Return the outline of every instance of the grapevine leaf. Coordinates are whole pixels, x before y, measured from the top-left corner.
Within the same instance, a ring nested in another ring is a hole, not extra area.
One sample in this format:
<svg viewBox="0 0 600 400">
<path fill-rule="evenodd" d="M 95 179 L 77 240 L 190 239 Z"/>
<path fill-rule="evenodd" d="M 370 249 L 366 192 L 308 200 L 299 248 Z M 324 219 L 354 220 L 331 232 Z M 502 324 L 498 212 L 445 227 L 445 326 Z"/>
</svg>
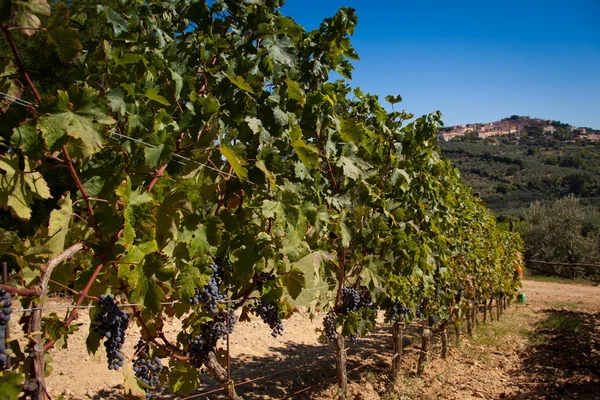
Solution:
<svg viewBox="0 0 600 400">
<path fill-rule="evenodd" d="M 239 88 L 247 92 L 252 93 L 253 93 L 252 87 L 245 81 L 243 77 L 239 76 L 233 77 L 234 76 L 225 75 L 230 81 L 232 83 Z"/>
<path fill-rule="evenodd" d="M 134 374 L 132 363 L 128 361 L 124 363 L 122 370 L 123 370 L 124 384 L 124 391 L 126 396 L 133 396 L 137 398 L 145 398 L 146 394 L 145 390 L 138 385 L 138 381 Z"/>
<path fill-rule="evenodd" d="M 172 362 L 170 363 L 173 364 L 168 378 L 169 380 L 169 387 L 172 392 L 185 396 L 196 390 L 200 381 L 198 371 L 190 367 L 186 363 L 179 361 Z"/>
<path fill-rule="evenodd" d="M 291 78 L 286 78 L 285 82 L 287 87 L 287 93 L 289 98 L 296 100 L 300 103 L 302 103 L 303 102 L 305 97 L 304 93 L 297 82 L 290 79 Z"/>
<path fill-rule="evenodd" d="M 305 143 L 302 139 L 298 139 L 291 144 L 299 158 L 305 166 L 309 170 L 316 168 L 319 164 L 319 153 L 317 149 L 313 145 Z"/>
<path fill-rule="evenodd" d="M 33 202 L 34 197 L 41 199 L 48 199 L 52 197 L 46 182 L 39 172 L 33 172 L 28 158 L 24 157 L 24 171 L 19 168 L 19 157 L 13 153 L 7 153 L 0 157 L 0 171 L 4 171 L 4 174 L 0 174 L 0 206 L 5 209 L 10 208 L 12 213 L 17 217 L 24 220 L 29 220 L 31 214 L 31 210 L 30 206 Z"/>
<path fill-rule="evenodd" d="M 22 389 L 23 378 L 23 374 L 11 371 L 12 372 L 6 372 L 0 376 L 0 393 L 2 393 L 3 400 L 17 400 Z"/>
<path fill-rule="evenodd" d="M 40 118 L 38 125 L 46 142 L 51 150 L 55 150 L 64 143 L 65 135 L 81 140 L 81 152 L 84 157 L 88 157 L 100 150 L 103 144 L 103 136 L 105 132 L 105 125 L 109 125 L 115 122 L 107 113 L 106 106 L 96 90 L 88 88 L 81 88 L 77 87 L 67 92 L 59 90 L 58 95 L 45 102 L 40 108 L 41 112 L 48 114 Z"/>
<path fill-rule="evenodd" d="M 351 142 L 358 144 L 362 141 L 362 133 L 364 130 L 362 123 L 358 123 L 355 119 L 341 119 L 341 127 L 340 134 L 346 141 Z"/>
<path fill-rule="evenodd" d="M 119 37 L 123 32 L 128 32 L 128 25 L 126 20 L 118 13 L 107 6 L 106 11 L 107 22 L 112 26 L 113 32 L 115 37 Z"/>
<path fill-rule="evenodd" d="M 83 47 L 79 40 L 79 34 L 76 29 L 69 27 L 70 21 L 68 6 L 64 3 L 59 3 L 54 9 L 47 28 L 46 31 L 48 42 L 54 44 L 57 48 L 60 60 L 66 63 L 72 61 L 79 54 Z"/>
<path fill-rule="evenodd" d="M 385 95 L 385 100 L 391 104 L 396 104 L 402 102 L 402 97 L 399 95 L 396 96 L 390 95 L 386 96 Z"/>
<path fill-rule="evenodd" d="M 25 28 L 21 30 L 25 35 L 30 36 L 36 33 L 37 29 L 41 27 L 41 22 L 38 16 L 50 16 L 51 9 L 46 0 L 29 0 L 27 1 L 12 1 L 14 17 L 14 25 L 18 27 Z"/>
<path fill-rule="evenodd" d="M 170 106 L 171 105 L 167 99 L 161 95 L 160 95 L 156 89 L 152 88 L 148 88 L 145 92 L 144 96 L 159 103 L 166 106 Z"/>
<path fill-rule="evenodd" d="M 262 130 L 262 123 L 260 119 L 252 117 L 246 117 L 245 120 L 250 128 L 254 134 L 260 134 Z"/>
<path fill-rule="evenodd" d="M 49 238 L 46 244 L 46 248 L 50 251 L 52 256 L 55 256 L 64 250 L 65 240 L 69 229 L 69 225 L 73 214 L 72 203 L 69 193 L 68 192 L 57 202 L 60 209 L 51 211 L 48 229 L 48 234 Z"/>
<path fill-rule="evenodd" d="M 20 98 L 23 90 L 16 78 L 18 77 L 18 73 L 17 69 L 12 62 L 7 58 L 0 58 L 0 91 L 16 98 Z M 11 106 L 12 102 L 3 98 L 0 101 L 0 112 L 4 112 Z"/>
<path fill-rule="evenodd" d="M 144 258 L 147 255 L 158 251 L 158 247 L 156 241 L 152 239 L 152 241 L 145 242 L 130 246 L 128 249 L 127 253 L 122 259 L 123 262 L 128 263 L 140 263 Z"/>
<path fill-rule="evenodd" d="M 20 126 L 14 128 L 11 138 L 11 145 L 16 148 L 20 148 L 25 152 L 29 154 L 41 154 L 45 149 L 45 144 L 36 126 L 36 122 L 32 119 L 28 119 Z"/>
<path fill-rule="evenodd" d="M 125 100 L 125 91 L 121 88 L 116 88 L 109 92 L 106 96 L 110 106 L 111 110 L 118 113 L 123 116 L 127 113 L 127 104 Z"/>
<path fill-rule="evenodd" d="M 191 298 L 194 294 L 195 289 L 203 287 L 208 283 L 210 279 L 210 275 L 206 275 L 201 272 L 200 269 L 192 265 L 186 265 L 181 271 L 177 277 L 176 284 L 183 299 Z"/>
<path fill-rule="evenodd" d="M 288 273 L 284 275 L 282 279 L 285 286 L 292 299 L 297 299 L 305 285 L 305 280 L 304 273 L 300 269 L 292 267 Z"/>
<path fill-rule="evenodd" d="M 233 148 L 225 145 L 220 145 L 219 149 L 221 153 L 227 160 L 231 166 L 238 177 L 242 180 L 247 180 L 248 176 L 247 174 L 248 172 L 244 165 L 248 165 L 247 164 L 246 160 L 236 153 Z"/>
</svg>

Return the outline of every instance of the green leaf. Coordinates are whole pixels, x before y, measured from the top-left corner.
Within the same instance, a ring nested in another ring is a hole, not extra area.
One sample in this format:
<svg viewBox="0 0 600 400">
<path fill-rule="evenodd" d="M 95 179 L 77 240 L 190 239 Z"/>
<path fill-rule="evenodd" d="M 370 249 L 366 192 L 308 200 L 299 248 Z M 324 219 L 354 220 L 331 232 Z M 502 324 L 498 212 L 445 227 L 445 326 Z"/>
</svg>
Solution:
<svg viewBox="0 0 600 400">
<path fill-rule="evenodd" d="M 107 7 L 105 8 L 106 12 L 107 22 L 112 26 L 113 32 L 115 37 L 119 37 L 123 33 L 128 31 L 128 23 L 121 15 L 110 8 Z"/>
<path fill-rule="evenodd" d="M 76 29 L 69 27 L 70 23 L 69 10 L 68 6 L 64 3 L 60 3 L 54 7 L 46 32 L 48 42 L 54 44 L 57 48 L 59 56 L 62 62 L 66 63 L 74 60 L 83 48 L 83 47 L 79 40 L 79 34 Z"/>
<path fill-rule="evenodd" d="M 305 286 L 305 280 L 304 273 L 300 269 L 292 267 L 290 271 L 282 277 L 283 284 L 285 285 L 286 289 L 289 294 L 293 299 L 297 299 L 300 294 Z"/>
<path fill-rule="evenodd" d="M 196 390 L 200 382 L 198 370 L 190 368 L 188 363 L 180 361 L 172 361 L 171 369 L 168 377 L 169 379 L 169 387 L 171 391 L 177 394 L 185 396 Z"/>
<path fill-rule="evenodd" d="M 68 192 L 57 202 L 60 209 L 51 211 L 48 229 L 48 234 L 49 238 L 45 245 L 47 249 L 51 252 L 51 256 L 54 257 L 64 250 L 65 240 L 68 232 L 71 219 L 73 214 L 72 203 L 69 193 Z"/>
<path fill-rule="evenodd" d="M 64 143 L 67 135 L 81 140 L 78 144 L 84 157 L 88 157 L 99 151 L 102 147 L 106 130 L 105 125 L 116 123 L 107 113 L 106 105 L 95 90 L 88 88 L 77 87 L 67 92 L 58 90 L 58 95 L 45 102 L 40 107 L 40 112 L 47 115 L 42 116 L 37 125 L 51 150 L 55 150 Z"/>
<path fill-rule="evenodd" d="M 202 273 L 199 268 L 188 264 L 182 268 L 176 280 L 176 285 L 180 293 L 182 298 L 186 299 L 191 298 L 194 294 L 196 288 L 200 288 L 204 287 L 208 283 L 210 279 L 210 275 Z"/>
<path fill-rule="evenodd" d="M 4 372 L 0 377 L 0 393 L 2 393 L 2 400 L 17 400 L 22 389 L 23 378 L 23 374 L 15 372 L 9 371 L 11 372 Z"/>
<path fill-rule="evenodd" d="M 364 130 L 363 124 L 358 122 L 354 119 L 341 119 L 341 127 L 340 134 L 346 141 L 351 142 L 358 144 L 361 142 Z"/>
<path fill-rule="evenodd" d="M 302 139 L 298 139 L 291 143 L 291 145 L 294 149 L 299 158 L 305 166 L 309 170 L 313 169 L 319 166 L 319 152 L 317 148 L 311 144 L 305 143 Z"/>
<path fill-rule="evenodd" d="M 5 171 L 0 176 L 0 206 L 4 209 L 10 208 L 13 215 L 24 220 L 29 220 L 31 214 L 31 210 L 30 206 L 33 202 L 34 197 L 40 199 L 48 199 L 52 197 L 46 182 L 39 172 L 33 172 L 28 158 L 23 157 L 24 171 L 19 168 L 19 157 L 13 153 L 6 153 L 0 157 L 0 171 Z"/>
<path fill-rule="evenodd" d="M 123 262 L 132 263 L 140 263 L 144 258 L 147 255 L 158 251 L 158 247 L 155 239 L 150 241 L 141 243 L 134 245 L 129 246 L 128 250 L 126 254 L 122 259 Z"/>
<path fill-rule="evenodd" d="M 166 106 L 170 106 L 171 105 L 167 99 L 159 94 L 157 90 L 153 88 L 148 88 L 145 92 L 145 97 L 146 97 L 159 103 Z"/>
<path fill-rule="evenodd" d="M 125 100 L 125 91 L 120 87 L 112 90 L 108 93 L 106 97 L 108 101 L 110 107 L 113 112 L 116 112 L 123 116 L 127 113 L 127 104 Z"/>
<path fill-rule="evenodd" d="M 11 145 L 16 148 L 22 149 L 24 152 L 31 153 L 35 153 L 38 149 L 41 154 L 45 149 L 45 143 L 41 137 L 40 132 L 36 127 L 36 123 L 34 119 L 28 119 L 20 126 L 14 128 L 11 138 Z"/>
<path fill-rule="evenodd" d="M 399 95 L 395 96 L 391 95 L 389 95 L 385 97 L 385 100 L 391 104 L 396 104 L 402 102 L 402 97 Z"/>
<path fill-rule="evenodd" d="M 234 149 L 230 147 L 225 145 L 220 145 L 219 149 L 222 155 L 226 158 L 228 162 L 231 166 L 239 179 L 244 180 L 248 180 L 247 170 L 244 165 L 247 165 L 247 161 L 237 154 Z"/>
<path fill-rule="evenodd" d="M 291 78 L 286 78 L 285 82 L 287 87 L 287 93 L 289 98 L 296 100 L 300 103 L 304 102 L 305 96 L 303 90 L 302 90 L 297 82 L 290 79 Z"/>
<path fill-rule="evenodd" d="M 253 93 L 252 87 L 245 81 L 243 77 L 239 76 L 235 77 L 227 75 L 225 75 L 234 85 L 243 90 L 250 93 Z"/>
</svg>

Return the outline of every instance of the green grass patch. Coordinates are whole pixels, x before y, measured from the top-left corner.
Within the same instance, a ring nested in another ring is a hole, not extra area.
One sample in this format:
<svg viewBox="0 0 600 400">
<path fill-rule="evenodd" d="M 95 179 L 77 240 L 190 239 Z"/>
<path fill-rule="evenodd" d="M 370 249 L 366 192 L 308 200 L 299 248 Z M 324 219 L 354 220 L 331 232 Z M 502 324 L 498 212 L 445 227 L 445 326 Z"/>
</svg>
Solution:
<svg viewBox="0 0 600 400">
<path fill-rule="evenodd" d="M 562 302 L 554 302 L 550 303 L 551 308 L 562 309 L 567 309 L 573 311 L 577 310 L 578 308 L 578 304 L 576 303 Z"/>
<path fill-rule="evenodd" d="M 546 329 L 560 333 L 564 333 L 575 334 L 581 330 L 582 326 L 582 321 L 574 316 L 569 314 L 551 314 L 548 318 L 541 323 L 540 326 L 542 329 Z"/>
</svg>

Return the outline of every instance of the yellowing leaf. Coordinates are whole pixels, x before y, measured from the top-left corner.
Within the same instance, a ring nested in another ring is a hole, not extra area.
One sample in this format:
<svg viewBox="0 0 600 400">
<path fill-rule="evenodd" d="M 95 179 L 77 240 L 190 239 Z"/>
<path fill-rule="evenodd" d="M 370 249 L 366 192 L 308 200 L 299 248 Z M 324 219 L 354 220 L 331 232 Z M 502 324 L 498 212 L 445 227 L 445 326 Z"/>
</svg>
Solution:
<svg viewBox="0 0 600 400">
<path fill-rule="evenodd" d="M 65 239 L 69 229 L 69 225 L 73 214 L 72 203 L 69 193 L 67 192 L 58 202 L 60 209 L 51 211 L 48 229 L 48 236 L 50 237 L 46 244 L 46 248 L 55 256 L 64 250 Z"/>
<path fill-rule="evenodd" d="M 10 208 L 13 214 L 17 217 L 24 220 L 29 220 L 31 214 L 31 210 L 30 206 L 33 202 L 34 197 L 41 199 L 47 199 L 52 197 L 46 182 L 40 173 L 32 171 L 29 159 L 24 158 L 24 171 L 19 168 L 19 157 L 13 153 L 7 153 L 0 157 L 0 170 L 5 173 L 0 175 L 0 206 L 5 209 Z"/>
<path fill-rule="evenodd" d="M 252 87 L 245 81 L 243 77 L 237 76 L 239 77 L 234 77 L 226 75 L 227 78 L 235 85 L 239 88 L 250 93 L 253 93 Z"/>
<path fill-rule="evenodd" d="M 46 0 L 29 0 L 27 1 L 11 1 L 14 15 L 14 25 L 23 28 L 32 28 L 30 29 L 22 29 L 21 32 L 28 36 L 35 34 L 38 28 L 42 25 L 38 16 L 50 16 L 50 6 Z"/>
<path fill-rule="evenodd" d="M 145 398 L 146 393 L 144 389 L 140 387 L 137 379 L 134 374 L 133 368 L 131 362 L 127 362 L 123 365 L 124 389 L 125 395 L 130 396 L 134 396 L 140 398 Z"/>
<path fill-rule="evenodd" d="M 227 160 L 231 166 L 238 177 L 242 180 L 247 180 L 247 170 L 244 166 L 248 163 L 241 157 L 231 148 L 227 146 L 223 145 L 219 147 L 221 153 Z"/>
</svg>

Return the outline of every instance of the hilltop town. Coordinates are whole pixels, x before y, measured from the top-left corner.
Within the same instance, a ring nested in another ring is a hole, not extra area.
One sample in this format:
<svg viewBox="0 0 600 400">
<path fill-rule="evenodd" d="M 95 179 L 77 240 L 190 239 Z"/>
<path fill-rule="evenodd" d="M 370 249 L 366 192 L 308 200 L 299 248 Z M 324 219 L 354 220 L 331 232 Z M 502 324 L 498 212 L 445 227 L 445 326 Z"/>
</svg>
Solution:
<svg viewBox="0 0 600 400">
<path fill-rule="evenodd" d="M 464 137 L 485 139 L 497 136 L 502 136 L 514 134 L 517 138 L 524 130 L 529 134 L 533 134 L 560 136 L 563 139 L 572 141 L 583 140 L 588 140 L 596 142 L 600 142 L 600 131 L 582 127 L 577 127 L 557 121 L 514 115 L 513 116 L 497 121 L 489 123 L 477 123 L 452 126 L 439 129 L 438 136 L 440 140 L 447 141 L 463 138 Z"/>
</svg>

